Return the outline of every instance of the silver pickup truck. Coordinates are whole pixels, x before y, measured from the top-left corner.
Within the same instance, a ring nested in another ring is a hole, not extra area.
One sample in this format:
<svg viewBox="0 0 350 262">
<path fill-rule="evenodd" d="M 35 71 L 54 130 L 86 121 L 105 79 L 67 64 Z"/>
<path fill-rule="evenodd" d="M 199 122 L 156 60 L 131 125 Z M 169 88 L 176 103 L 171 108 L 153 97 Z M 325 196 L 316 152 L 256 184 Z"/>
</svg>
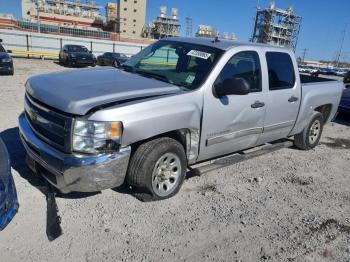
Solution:
<svg viewBox="0 0 350 262">
<path fill-rule="evenodd" d="M 188 167 L 197 163 L 280 139 L 294 136 L 294 142 L 297 147 L 305 150 L 313 148 L 318 144 L 324 124 L 332 120 L 337 111 L 343 87 L 342 83 L 326 79 L 299 75 L 295 56 L 291 50 L 272 46 L 214 39 L 198 38 L 169 38 L 152 44 L 134 56 L 119 69 L 111 68 L 101 68 L 77 70 L 41 75 L 30 78 L 26 84 L 24 111 L 19 118 L 20 137 L 27 152 L 27 162 L 31 169 L 43 176 L 63 193 L 74 191 L 96 191 L 119 186 L 125 182 L 132 187 L 141 200 L 158 200 L 171 197 L 178 192 L 184 180 Z"/>
</svg>

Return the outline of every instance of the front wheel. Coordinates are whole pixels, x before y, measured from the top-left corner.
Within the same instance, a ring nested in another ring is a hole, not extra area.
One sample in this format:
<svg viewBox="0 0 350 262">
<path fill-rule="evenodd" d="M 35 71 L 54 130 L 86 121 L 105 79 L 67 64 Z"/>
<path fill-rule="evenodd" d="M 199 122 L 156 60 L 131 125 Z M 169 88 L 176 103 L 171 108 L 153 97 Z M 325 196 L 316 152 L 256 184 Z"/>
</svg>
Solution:
<svg viewBox="0 0 350 262">
<path fill-rule="evenodd" d="M 142 201 L 151 201 L 167 199 L 175 195 L 179 190 L 185 178 L 187 164 L 186 155 L 183 146 L 177 141 L 171 138 L 163 137 L 165 138 L 159 138 L 141 145 L 137 149 L 130 160 L 127 178 L 128 184 L 135 187 L 135 196 Z"/>
<path fill-rule="evenodd" d="M 300 149 L 307 150 L 314 148 L 319 142 L 323 129 L 324 120 L 322 114 L 318 112 L 314 112 L 314 113 L 307 127 L 300 133 L 294 136 L 294 145 Z"/>
</svg>

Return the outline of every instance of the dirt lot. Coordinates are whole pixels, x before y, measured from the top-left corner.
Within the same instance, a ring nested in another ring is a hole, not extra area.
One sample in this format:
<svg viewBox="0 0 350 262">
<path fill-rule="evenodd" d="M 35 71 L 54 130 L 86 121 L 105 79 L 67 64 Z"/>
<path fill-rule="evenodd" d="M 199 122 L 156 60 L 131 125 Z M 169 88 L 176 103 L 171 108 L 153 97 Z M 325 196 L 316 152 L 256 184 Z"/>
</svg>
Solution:
<svg viewBox="0 0 350 262">
<path fill-rule="evenodd" d="M 293 148 L 285 149 L 200 176 L 192 176 L 187 179 L 178 195 L 170 200 L 150 203 L 143 203 L 134 198 L 125 187 L 93 194 L 70 194 L 57 199 L 64 235 L 50 243 L 46 236 L 46 201 L 43 193 L 44 183 L 27 169 L 24 163 L 24 152 L 18 138 L 17 118 L 23 108 L 24 84 L 28 77 L 35 74 L 66 69 L 50 61 L 28 60 L 15 60 L 16 76 L 0 76 L 0 131 L 12 158 L 12 170 L 19 196 L 20 209 L 14 220 L 0 235 L 0 261 L 211 261 L 350 261 L 350 119 L 340 118 L 325 127 L 321 144 L 313 150 L 306 152 Z"/>
</svg>

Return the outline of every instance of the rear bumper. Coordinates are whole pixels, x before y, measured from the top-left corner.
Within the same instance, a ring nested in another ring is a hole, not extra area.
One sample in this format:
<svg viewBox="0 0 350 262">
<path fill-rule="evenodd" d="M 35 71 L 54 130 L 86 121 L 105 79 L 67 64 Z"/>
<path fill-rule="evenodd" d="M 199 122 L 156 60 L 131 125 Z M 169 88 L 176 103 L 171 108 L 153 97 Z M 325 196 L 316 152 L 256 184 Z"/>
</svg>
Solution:
<svg viewBox="0 0 350 262">
<path fill-rule="evenodd" d="M 11 221 L 14 217 L 18 211 L 19 206 L 17 198 L 17 194 L 14 182 L 11 173 L 8 174 L 9 178 L 9 182 L 7 188 L 6 186 L 5 198 L 4 203 L 0 203 L 0 231 L 4 229 Z"/>
<path fill-rule="evenodd" d="M 94 192 L 119 186 L 124 182 L 126 174 L 131 151 L 130 147 L 121 148 L 118 152 L 96 155 L 98 156 L 91 156 L 71 154 L 66 154 L 59 151 L 50 146 L 38 138 L 33 131 L 24 113 L 19 116 L 19 122 L 20 136 L 25 149 L 27 153 L 27 162 L 33 171 L 39 173 L 63 193 L 68 193 L 73 191 L 82 192 Z"/>
<path fill-rule="evenodd" d="M 9 156 L 5 145 L 0 138 L 0 231 L 4 229 L 10 222 L 13 218 L 17 212 L 19 206 L 17 198 L 17 194 L 11 171 Z"/>
</svg>

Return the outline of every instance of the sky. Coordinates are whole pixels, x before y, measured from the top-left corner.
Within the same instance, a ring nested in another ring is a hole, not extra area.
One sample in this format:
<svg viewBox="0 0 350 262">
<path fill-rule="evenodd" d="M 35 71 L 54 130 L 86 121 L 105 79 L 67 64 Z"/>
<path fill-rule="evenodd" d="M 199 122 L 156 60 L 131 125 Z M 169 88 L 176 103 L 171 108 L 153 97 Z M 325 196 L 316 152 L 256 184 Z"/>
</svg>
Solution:
<svg viewBox="0 0 350 262">
<path fill-rule="evenodd" d="M 303 17 L 298 43 L 296 51 L 297 56 L 303 56 L 303 49 L 308 49 L 305 58 L 307 60 L 314 60 L 318 59 L 333 60 L 340 48 L 344 31 L 346 31 L 341 60 L 350 62 L 350 18 L 349 14 L 350 6 L 350 0 L 276 0 L 276 6 L 280 8 L 286 8 L 290 5 L 292 5 L 296 13 Z M 239 41 L 248 41 L 251 36 L 253 28 L 255 13 L 255 9 L 258 3 L 263 8 L 267 7 L 271 1 L 269 0 L 211 0 L 147 0 L 147 13 L 146 22 L 150 21 L 158 15 L 160 6 L 167 6 L 169 14 L 172 7 L 178 8 L 180 21 L 182 26 L 181 32 L 182 36 L 186 34 L 186 17 L 191 17 L 193 21 L 193 34 L 196 31 L 199 24 L 208 24 L 214 26 L 220 33 L 227 32 L 231 33 L 236 32 Z M 21 18 L 21 0 L 0 0 L 0 13 L 10 13 L 14 14 L 16 18 Z M 117 0 L 95 0 L 98 5 L 105 6 L 106 2 L 112 2 Z"/>
</svg>

